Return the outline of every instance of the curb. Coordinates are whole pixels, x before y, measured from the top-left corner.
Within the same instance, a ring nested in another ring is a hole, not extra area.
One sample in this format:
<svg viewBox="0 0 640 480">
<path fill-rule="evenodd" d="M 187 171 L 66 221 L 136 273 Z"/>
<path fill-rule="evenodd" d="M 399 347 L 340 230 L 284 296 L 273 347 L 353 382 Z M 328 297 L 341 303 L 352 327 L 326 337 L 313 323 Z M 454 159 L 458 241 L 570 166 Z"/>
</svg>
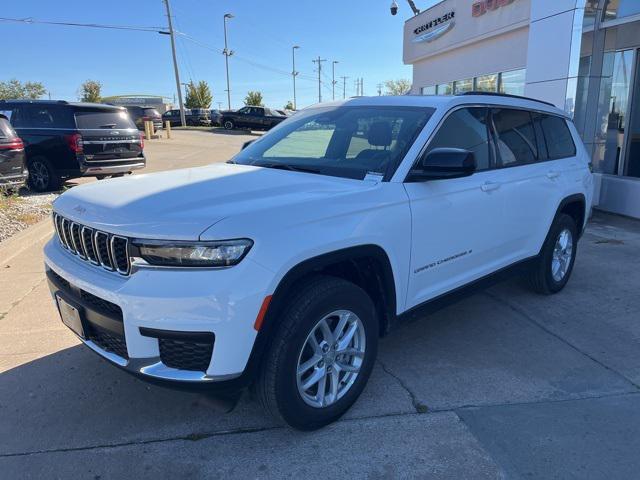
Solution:
<svg viewBox="0 0 640 480">
<path fill-rule="evenodd" d="M 35 224 L 21 231 L 0 243 L 0 266 L 6 265 L 13 259 L 35 245 L 37 243 L 53 234 L 53 227 L 51 221 L 51 217 L 47 216 L 46 218 Z"/>
</svg>

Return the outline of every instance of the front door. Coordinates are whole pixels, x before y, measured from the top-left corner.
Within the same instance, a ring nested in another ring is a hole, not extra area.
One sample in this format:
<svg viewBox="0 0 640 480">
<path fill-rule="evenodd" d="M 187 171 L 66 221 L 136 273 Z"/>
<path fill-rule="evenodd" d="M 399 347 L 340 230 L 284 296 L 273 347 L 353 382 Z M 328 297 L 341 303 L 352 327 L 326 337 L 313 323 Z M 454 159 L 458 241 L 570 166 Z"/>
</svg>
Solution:
<svg viewBox="0 0 640 480">
<path fill-rule="evenodd" d="M 407 302 L 408 309 L 493 272 L 503 266 L 504 253 L 503 248 L 505 199 L 503 189 L 493 170 L 493 153 L 488 134 L 488 108 L 471 107 L 454 110 L 442 124 L 429 144 L 427 151 L 436 148 L 461 148 L 474 152 L 478 171 L 469 177 L 404 184 L 410 201 L 412 216 L 412 233 L 411 264 Z"/>
</svg>

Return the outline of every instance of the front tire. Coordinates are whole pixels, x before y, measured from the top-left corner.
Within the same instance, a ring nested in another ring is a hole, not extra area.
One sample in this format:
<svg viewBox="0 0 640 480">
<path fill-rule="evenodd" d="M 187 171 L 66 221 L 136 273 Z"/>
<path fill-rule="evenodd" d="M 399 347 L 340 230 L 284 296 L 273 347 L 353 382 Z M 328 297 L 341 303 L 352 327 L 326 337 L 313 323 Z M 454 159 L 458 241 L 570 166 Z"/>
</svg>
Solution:
<svg viewBox="0 0 640 480">
<path fill-rule="evenodd" d="M 265 359 L 256 387 L 257 396 L 265 410 L 276 418 L 299 430 L 312 430 L 320 428 L 338 419 L 347 411 L 360 395 L 370 375 L 377 353 L 378 331 L 378 320 L 374 306 L 367 293 L 354 284 L 339 278 L 319 275 L 307 282 L 293 294 L 282 316 Z"/>
<path fill-rule="evenodd" d="M 233 130 L 235 127 L 235 125 L 233 121 L 229 119 L 225 119 L 223 122 L 223 126 L 225 129 L 226 130 Z"/>
<path fill-rule="evenodd" d="M 532 265 L 529 274 L 529 282 L 535 292 L 542 294 L 552 294 L 561 291 L 568 281 L 572 272 L 576 257 L 578 236 L 576 223 L 572 217 L 566 214 L 560 214 L 554 221 L 539 255 Z"/>
</svg>

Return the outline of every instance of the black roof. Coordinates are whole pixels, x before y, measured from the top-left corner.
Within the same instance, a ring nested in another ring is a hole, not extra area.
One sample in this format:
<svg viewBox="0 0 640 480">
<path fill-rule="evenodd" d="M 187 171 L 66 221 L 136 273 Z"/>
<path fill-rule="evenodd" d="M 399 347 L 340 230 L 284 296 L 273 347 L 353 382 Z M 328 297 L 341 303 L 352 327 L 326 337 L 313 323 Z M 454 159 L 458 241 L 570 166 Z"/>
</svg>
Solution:
<svg viewBox="0 0 640 480">
<path fill-rule="evenodd" d="M 12 103 L 27 104 L 54 105 L 68 105 L 82 107 L 92 107 L 96 108 L 117 109 L 121 109 L 125 107 L 111 105 L 100 103 L 78 102 L 70 102 L 63 100 L 56 100 L 22 99 L 10 99 L 6 100 L 0 100 L 0 104 Z"/>
</svg>

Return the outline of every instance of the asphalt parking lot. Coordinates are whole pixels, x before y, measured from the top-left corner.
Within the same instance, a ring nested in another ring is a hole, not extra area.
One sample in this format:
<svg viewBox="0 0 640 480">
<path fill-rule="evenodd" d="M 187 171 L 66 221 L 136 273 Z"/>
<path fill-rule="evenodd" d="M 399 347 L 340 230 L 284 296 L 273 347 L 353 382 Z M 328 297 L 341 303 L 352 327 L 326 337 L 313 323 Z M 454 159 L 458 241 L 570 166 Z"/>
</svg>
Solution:
<svg viewBox="0 0 640 480">
<path fill-rule="evenodd" d="M 640 222 L 597 212 L 581 241 L 573 277 L 563 292 L 548 298 L 531 293 L 519 278 L 508 280 L 430 316 L 403 326 L 381 342 L 378 362 L 364 394 L 344 419 L 318 432 L 301 433 L 273 423 L 247 394 L 232 413 L 217 412 L 206 397 L 150 386 L 109 365 L 80 344 L 60 322 L 44 280 L 41 248 L 53 231 L 46 220 L 0 244 L 0 478 L 314 478 L 562 478 L 638 478 L 640 460 Z M 148 143 L 150 172 L 227 160 L 249 136 L 180 131 L 176 139 Z"/>
</svg>

